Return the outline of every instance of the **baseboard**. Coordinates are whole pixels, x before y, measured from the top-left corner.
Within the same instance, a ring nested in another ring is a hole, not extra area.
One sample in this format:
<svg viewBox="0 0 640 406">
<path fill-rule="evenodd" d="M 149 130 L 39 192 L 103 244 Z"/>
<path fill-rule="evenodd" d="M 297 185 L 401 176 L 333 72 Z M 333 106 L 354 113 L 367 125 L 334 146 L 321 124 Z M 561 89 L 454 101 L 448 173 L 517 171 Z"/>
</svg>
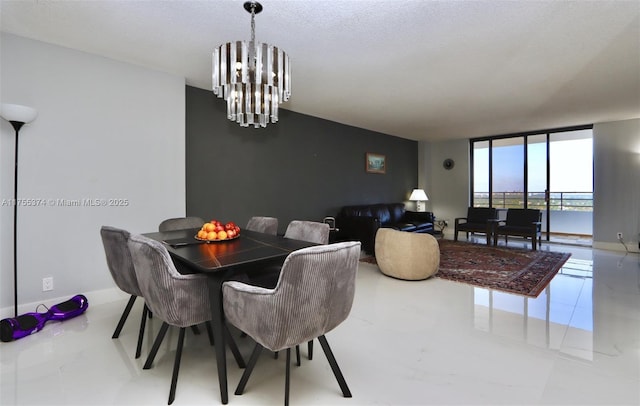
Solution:
<svg viewBox="0 0 640 406">
<path fill-rule="evenodd" d="M 90 306 L 104 304 L 128 298 L 130 296 L 117 288 L 112 288 L 85 292 L 80 292 L 87 297 Z M 43 301 L 21 304 L 18 307 L 18 315 L 30 312 L 35 312 L 38 305 L 43 304 L 48 307 L 68 300 L 74 295 L 69 295 L 61 297 L 53 298 Z M 9 307 L 0 308 L 0 318 L 14 317 L 14 311 L 13 306 Z"/>
<path fill-rule="evenodd" d="M 613 242 L 600 242 L 594 241 L 592 247 L 595 249 L 599 249 L 620 252 L 626 253 L 628 248 L 628 253 L 640 253 L 640 250 L 637 245 L 637 242 L 626 243 L 627 250 L 623 244 L 619 242 L 611 243 Z"/>
</svg>

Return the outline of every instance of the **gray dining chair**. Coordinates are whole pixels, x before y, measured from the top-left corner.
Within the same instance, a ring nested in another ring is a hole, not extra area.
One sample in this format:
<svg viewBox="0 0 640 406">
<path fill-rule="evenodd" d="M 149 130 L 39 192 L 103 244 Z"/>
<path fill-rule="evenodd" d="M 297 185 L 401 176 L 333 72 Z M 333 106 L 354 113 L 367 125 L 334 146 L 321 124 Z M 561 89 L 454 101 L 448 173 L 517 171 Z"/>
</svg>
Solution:
<svg viewBox="0 0 640 406">
<path fill-rule="evenodd" d="M 195 274 L 183 275 L 178 272 L 165 246 L 155 240 L 139 235 L 131 235 L 128 244 L 140 290 L 147 299 L 147 304 L 151 310 L 163 323 L 155 340 L 143 369 L 150 369 L 169 327 L 175 326 L 180 328 L 171 382 L 168 404 L 172 404 L 175 398 L 179 370 L 186 328 L 204 323 L 209 334 L 209 340 L 213 346 L 213 335 L 210 323 L 211 317 L 207 276 L 203 274 Z M 228 342 L 240 367 L 244 367 L 244 362 L 226 326 L 225 333 Z"/>
<path fill-rule="evenodd" d="M 356 275 L 360 253 L 360 242 L 343 242 L 334 244 L 310 247 L 295 251 L 288 255 L 283 265 L 277 285 L 272 289 L 255 286 L 235 281 L 228 281 L 223 284 L 223 304 L 226 320 L 254 339 L 256 343 L 250 359 L 235 391 L 236 396 L 242 394 L 263 348 L 276 352 L 286 349 L 285 406 L 289 404 L 289 392 L 291 348 L 312 340 L 318 338 L 341 389 L 344 397 L 351 397 L 350 391 L 326 339 L 325 334 L 338 326 L 348 317 L 353 303 Z"/>
<path fill-rule="evenodd" d="M 183 217 L 171 218 L 164 220 L 160 223 L 158 228 L 160 232 L 165 232 L 177 230 L 200 228 L 205 223 L 202 218 L 194 216 L 189 216 L 187 217 Z M 184 274 L 188 274 L 193 273 L 193 270 L 178 261 L 174 263 L 179 273 Z M 198 326 L 194 326 L 193 331 L 197 334 L 199 334 Z"/>
<path fill-rule="evenodd" d="M 254 216 L 249 220 L 247 224 L 246 229 L 252 231 L 260 232 L 273 235 L 277 235 L 278 227 L 278 219 L 273 217 L 268 217 Z"/>
<path fill-rule="evenodd" d="M 319 244 L 328 244 L 329 240 L 330 228 L 329 224 L 321 222 L 306 221 L 298 220 L 294 220 L 289 223 L 284 236 L 286 238 L 294 239 L 311 242 Z"/>
<path fill-rule="evenodd" d="M 159 225 L 159 231 L 162 232 L 185 229 L 195 228 L 199 228 L 205 223 L 203 219 L 199 217 L 193 216 L 186 217 L 170 218 L 162 221 Z"/>
<path fill-rule="evenodd" d="M 294 220 L 289 223 L 283 237 L 287 238 L 311 242 L 324 245 L 329 243 L 330 226 L 326 223 L 300 220 Z M 250 283 L 259 286 L 269 288 L 275 287 L 281 272 L 281 266 L 272 266 L 261 270 L 259 273 L 254 273 L 250 275 Z M 308 358 L 310 361 L 313 357 L 313 340 L 308 341 Z M 296 354 L 297 364 L 300 365 L 300 352 L 299 347 L 296 347 Z M 277 351 L 275 355 L 277 359 Z"/>
<path fill-rule="evenodd" d="M 112 337 L 114 339 L 118 338 L 133 306 L 137 298 L 143 296 L 138 284 L 131 256 L 127 245 L 130 235 L 129 231 L 109 226 L 102 226 L 100 232 L 106 258 L 107 265 L 112 277 L 118 288 L 130 295 L 130 297 L 117 325 Z M 147 317 L 152 317 L 145 302 L 143 310 L 138 337 L 138 341 L 136 350 L 135 359 L 140 357 L 146 321 Z"/>
<path fill-rule="evenodd" d="M 320 244 L 328 244 L 330 228 L 328 224 L 319 222 L 297 220 L 293 220 L 288 225 L 283 238 L 295 239 Z M 258 272 L 251 273 L 251 278 L 250 283 L 256 285 L 268 288 L 273 288 L 277 282 L 280 272 L 281 266 L 271 266 L 262 269 Z"/>
</svg>

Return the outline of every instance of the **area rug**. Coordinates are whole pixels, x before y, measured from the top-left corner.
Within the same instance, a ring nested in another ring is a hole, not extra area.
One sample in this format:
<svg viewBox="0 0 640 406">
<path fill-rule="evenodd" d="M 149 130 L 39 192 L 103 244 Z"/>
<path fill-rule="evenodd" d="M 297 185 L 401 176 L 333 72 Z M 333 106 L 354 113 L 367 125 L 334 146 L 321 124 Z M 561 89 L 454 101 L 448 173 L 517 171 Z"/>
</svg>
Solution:
<svg viewBox="0 0 640 406">
<path fill-rule="evenodd" d="M 542 292 L 572 254 L 567 253 L 543 251 L 535 251 L 524 249 L 488 246 L 483 244 L 477 244 L 440 239 L 438 240 L 440 248 L 440 263 L 439 270 L 435 277 L 521 295 L 535 298 Z M 375 257 L 365 257 L 360 261 L 375 264 Z"/>
</svg>

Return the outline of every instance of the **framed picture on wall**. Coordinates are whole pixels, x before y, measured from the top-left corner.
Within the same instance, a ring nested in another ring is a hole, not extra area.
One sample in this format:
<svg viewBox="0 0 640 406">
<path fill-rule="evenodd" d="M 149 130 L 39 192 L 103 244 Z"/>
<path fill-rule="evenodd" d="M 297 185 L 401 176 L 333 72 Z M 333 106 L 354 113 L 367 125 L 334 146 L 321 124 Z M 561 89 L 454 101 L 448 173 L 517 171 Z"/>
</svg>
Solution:
<svg viewBox="0 0 640 406">
<path fill-rule="evenodd" d="M 377 154 L 371 153 L 366 153 L 366 173 L 373 173 L 386 174 L 386 159 L 384 155 Z"/>
</svg>

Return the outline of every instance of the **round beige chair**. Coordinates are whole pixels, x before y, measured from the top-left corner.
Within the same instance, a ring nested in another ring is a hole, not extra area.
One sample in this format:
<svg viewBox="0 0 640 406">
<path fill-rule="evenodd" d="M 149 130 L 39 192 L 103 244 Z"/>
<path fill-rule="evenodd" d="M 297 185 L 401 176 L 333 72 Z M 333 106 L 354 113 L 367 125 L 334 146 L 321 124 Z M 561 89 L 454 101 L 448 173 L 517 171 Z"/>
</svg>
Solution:
<svg viewBox="0 0 640 406">
<path fill-rule="evenodd" d="M 388 276 L 405 280 L 425 280 L 438 272 L 440 259 L 440 252 L 437 240 L 431 234 L 404 232 L 388 228 L 381 228 L 376 232 L 375 247 L 375 255 L 378 266 L 382 273 Z"/>
</svg>

